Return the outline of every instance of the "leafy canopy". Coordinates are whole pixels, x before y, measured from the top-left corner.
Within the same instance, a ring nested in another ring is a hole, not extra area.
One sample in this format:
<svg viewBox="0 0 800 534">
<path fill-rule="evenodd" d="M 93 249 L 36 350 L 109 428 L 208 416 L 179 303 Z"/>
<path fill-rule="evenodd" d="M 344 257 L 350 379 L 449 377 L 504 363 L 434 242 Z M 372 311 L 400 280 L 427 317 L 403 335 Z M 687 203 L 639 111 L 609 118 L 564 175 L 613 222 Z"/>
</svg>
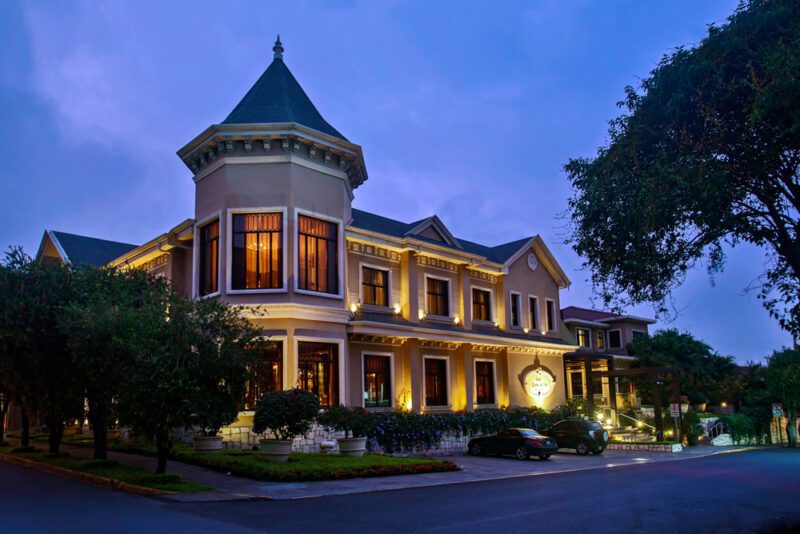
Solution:
<svg viewBox="0 0 800 534">
<path fill-rule="evenodd" d="M 637 89 L 628 86 L 621 116 L 610 122 L 609 141 L 593 158 L 570 159 L 565 168 L 575 190 L 570 202 L 572 226 L 570 242 L 591 271 L 595 290 L 606 307 L 617 308 L 644 302 L 654 303 L 658 313 L 666 313 L 669 294 L 699 260 L 706 260 L 711 275 L 724 266 L 723 246 L 747 242 L 766 248 L 768 255 L 759 294 L 770 312 L 787 331 L 800 332 L 800 243 L 798 215 L 800 208 L 800 11 L 795 0 L 745 0 L 722 27 L 710 26 L 708 36 L 695 48 L 680 48 L 665 57 Z"/>
</svg>

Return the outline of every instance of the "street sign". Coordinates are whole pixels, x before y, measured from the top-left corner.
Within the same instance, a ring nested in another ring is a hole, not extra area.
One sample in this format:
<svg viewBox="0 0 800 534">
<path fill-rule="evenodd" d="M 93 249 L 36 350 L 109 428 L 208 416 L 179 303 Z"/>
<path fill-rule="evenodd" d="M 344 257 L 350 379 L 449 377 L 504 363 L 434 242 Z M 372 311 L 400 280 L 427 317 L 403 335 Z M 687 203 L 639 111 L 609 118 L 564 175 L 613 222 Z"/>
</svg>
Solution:
<svg viewBox="0 0 800 534">
<path fill-rule="evenodd" d="M 680 413 L 680 405 L 677 403 L 671 403 L 670 406 L 670 412 L 672 417 L 674 418 L 678 418 Z"/>
<path fill-rule="evenodd" d="M 783 411 L 782 404 L 780 403 L 773 403 L 772 406 L 772 413 L 773 417 L 784 417 L 784 413 Z"/>
</svg>

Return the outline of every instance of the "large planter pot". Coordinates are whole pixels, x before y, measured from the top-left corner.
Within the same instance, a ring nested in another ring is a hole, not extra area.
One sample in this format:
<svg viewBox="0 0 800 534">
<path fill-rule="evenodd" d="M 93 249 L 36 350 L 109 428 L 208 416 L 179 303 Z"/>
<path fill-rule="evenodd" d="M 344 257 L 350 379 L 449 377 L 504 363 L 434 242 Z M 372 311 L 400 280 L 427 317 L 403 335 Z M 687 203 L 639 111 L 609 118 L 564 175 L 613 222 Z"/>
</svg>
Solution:
<svg viewBox="0 0 800 534">
<path fill-rule="evenodd" d="M 687 442 L 688 446 L 694 446 L 698 445 L 699 437 L 695 434 L 688 434 L 687 437 Z"/>
<path fill-rule="evenodd" d="M 223 436 L 195 436 L 193 439 L 194 450 L 201 452 L 213 452 L 221 450 L 223 447 Z"/>
<path fill-rule="evenodd" d="M 265 439 L 260 441 L 260 450 L 264 455 L 266 460 L 277 463 L 282 463 L 287 462 L 291 452 L 292 440 L 267 440 Z"/>
<path fill-rule="evenodd" d="M 337 440 L 340 453 L 341 456 L 356 457 L 362 457 L 366 449 L 366 437 L 358 437 L 356 438 L 338 438 Z"/>
</svg>

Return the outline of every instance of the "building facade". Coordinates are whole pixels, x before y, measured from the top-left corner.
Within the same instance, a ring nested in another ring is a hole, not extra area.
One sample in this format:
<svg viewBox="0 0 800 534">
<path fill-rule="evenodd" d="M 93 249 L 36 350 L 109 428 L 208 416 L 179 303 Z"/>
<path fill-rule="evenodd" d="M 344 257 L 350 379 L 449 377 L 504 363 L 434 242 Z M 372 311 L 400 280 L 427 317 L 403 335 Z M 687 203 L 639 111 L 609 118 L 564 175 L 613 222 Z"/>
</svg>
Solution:
<svg viewBox="0 0 800 534">
<path fill-rule="evenodd" d="M 297 387 L 316 392 L 324 406 L 343 404 L 378 410 L 453 411 L 510 406 L 553 407 L 564 403 L 570 395 L 585 395 L 592 387 L 570 382 L 569 356 L 579 349 L 580 328 L 588 328 L 590 337 L 603 330 L 603 346 L 593 347 L 613 358 L 626 356 L 608 345 L 610 332 L 619 331 L 623 341 L 630 332 L 614 321 L 584 320 L 560 311 L 559 293 L 571 283 L 539 235 L 489 247 L 454 237 L 438 216 L 407 223 L 353 208 L 354 193 L 369 178 L 361 149 L 323 119 L 283 61 L 283 46 L 277 41 L 271 65 L 224 121 L 209 127 L 177 152 L 192 173 L 195 190 L 195 215 L 139 247 L 47 230 L 38 256 L 79 263 L 144 269 L 169 279 L 181 291 L 194 298 L 217 298 L 236 306 L 273 342 L 263 356 L 270 364 L 243 401 L 244 417 L 264 391 Z"/>
</svg>

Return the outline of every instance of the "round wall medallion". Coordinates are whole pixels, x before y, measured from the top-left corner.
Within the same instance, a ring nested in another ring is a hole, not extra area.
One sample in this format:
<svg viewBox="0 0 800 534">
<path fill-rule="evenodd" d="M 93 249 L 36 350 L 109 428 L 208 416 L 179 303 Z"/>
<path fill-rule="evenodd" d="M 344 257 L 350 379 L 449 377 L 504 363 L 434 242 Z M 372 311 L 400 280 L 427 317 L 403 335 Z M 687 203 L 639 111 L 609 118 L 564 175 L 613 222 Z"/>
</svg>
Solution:
<svg viewBox="0 0 800 534">
<path fill-rule="evenodd" d="M 540 367 L 527 371 L 521 378 L 522 384 L 525 391 L 528 395 L 534 399 L 539 400 L 546 398 L 555 390 L 555 378 L 550 372 Z"/>
<path fill-rule="evenodd" d="M 533 271 L 538 267 L 538 260 L 535 254 L 533 253 L 529 253 L 527 257 L 527 264 L 530 270 Z"/>
</svg>

